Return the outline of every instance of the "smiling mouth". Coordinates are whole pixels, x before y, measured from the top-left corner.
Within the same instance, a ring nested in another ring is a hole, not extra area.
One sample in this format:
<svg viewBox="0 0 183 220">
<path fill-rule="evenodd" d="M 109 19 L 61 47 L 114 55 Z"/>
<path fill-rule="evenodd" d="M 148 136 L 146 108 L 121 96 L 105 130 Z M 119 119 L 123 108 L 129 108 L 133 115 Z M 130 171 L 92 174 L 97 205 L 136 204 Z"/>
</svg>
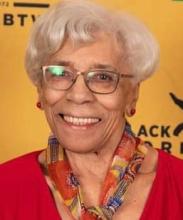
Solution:
<svg viewBox="0 0 183 220">
<path fill-rule="evenodd" d="M 58 115 L 66 122 L 73 125 L 78 126 L 84 126 L 96 124 L 102 120 L 100 118 L 90 117 L 79 117 L 67 115 L 61 114 Z"/>
</svg>

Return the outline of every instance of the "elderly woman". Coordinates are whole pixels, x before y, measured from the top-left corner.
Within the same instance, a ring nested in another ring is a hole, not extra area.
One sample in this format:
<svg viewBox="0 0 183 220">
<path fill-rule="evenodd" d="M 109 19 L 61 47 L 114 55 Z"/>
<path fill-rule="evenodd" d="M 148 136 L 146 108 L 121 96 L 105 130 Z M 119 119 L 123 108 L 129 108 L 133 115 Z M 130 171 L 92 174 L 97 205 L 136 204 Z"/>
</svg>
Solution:
<svg viewBox="0 0 183 220">
<path fill-rule="evenodd" d="M 48 141 L 48 148 L 40 152 L 34 152 L 1 165 L 0 170 L 1 179 L 0 196 L 0 220 L 95 220 L 99 219 L 104 220 L 138 220 L 178 220 L 183 219 L 182 209 L 183 205 L 182 175 L 183 165 L 182 161 L 161 151 L 151 148 L 134 135 L 126 118 L 134 115 L 139 92 L 140 83 L 151 75 L 155 70 L 159 60 L 159 50 L 154 38 L 142 24 L 133 18 L 125 14 L 116 14 L 90 2 L 77 0 L 70 1 L 66 0 L 51 7 L 49 11 L 38 19 L 35 23 L 26 53 L 26 69 L 38 92 L 38 101 L 37 106 L 43 110 L 51 130 L 51 134 Z"/>
</svg>

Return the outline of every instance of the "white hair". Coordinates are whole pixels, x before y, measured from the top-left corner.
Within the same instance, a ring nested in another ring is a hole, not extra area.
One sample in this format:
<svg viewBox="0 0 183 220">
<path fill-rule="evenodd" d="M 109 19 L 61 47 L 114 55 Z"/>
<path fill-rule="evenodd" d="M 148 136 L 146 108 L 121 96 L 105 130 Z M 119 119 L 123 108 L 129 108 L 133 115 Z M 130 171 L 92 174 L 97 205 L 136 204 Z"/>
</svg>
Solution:
<svg viewBox="0 0 183 220">
<path fill-rule="evenodd" d="M 132 16 L 120 12 L 116 13 L 108 10 L 87 0 L 64 0 L 59 2 L 53 6 L 44 14 L 37 19 L 33 27 L 26 53 L 25 62 L 25 67 L 30 78 L 35 85 L 38 85 L 42 76 L 41 72 L 41 68 L 48 59 L 61 48 L 67 38 L 71 39 L 75 45 L 80 45 L 80 43 L 85 43 L 97 41 L 97 36 L 95 33 L 103 32 L 109 34 L 116 39 L 119 45 L 119 50 L 125 51 L 125 60 L 128 64 L 131 72 L 130 73 L 134 75 L 135 82 L 139 82 L 146 79 L 155 71 L 159 61 L 159 47 L 155 39 L 145 26 L 145 25 Z"/>
</svg>

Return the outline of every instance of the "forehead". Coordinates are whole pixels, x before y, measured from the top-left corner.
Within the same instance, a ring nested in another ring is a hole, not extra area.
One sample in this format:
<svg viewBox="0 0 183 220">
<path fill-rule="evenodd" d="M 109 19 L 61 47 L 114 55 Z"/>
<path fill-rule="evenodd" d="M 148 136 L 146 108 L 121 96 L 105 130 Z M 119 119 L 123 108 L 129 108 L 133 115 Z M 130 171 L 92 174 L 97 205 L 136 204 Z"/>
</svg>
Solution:
<svg viewBox="0 0 183 220">
<path fill-rule="evenodd" d="M 49 63 L 53 64 L 63 62 L 68 63 L 72 65 L 76 68 L 82 70 L 83 68 L 83 70 L 97 64 L 97 65 L 106 66 L 111 66 L 115 68 L 118 67 L 120 59 L 121 59 L 123 53 L 122 48 L 120 52 L 119 47 L 119 45 L 114 38 L 106 34 L 100 33 L 95 36 L 95 41 L 87 43 L 80 43 L 78 44 L 69 39 L 67 39 L 62 47 L 50 58 Z"/>
</svg>

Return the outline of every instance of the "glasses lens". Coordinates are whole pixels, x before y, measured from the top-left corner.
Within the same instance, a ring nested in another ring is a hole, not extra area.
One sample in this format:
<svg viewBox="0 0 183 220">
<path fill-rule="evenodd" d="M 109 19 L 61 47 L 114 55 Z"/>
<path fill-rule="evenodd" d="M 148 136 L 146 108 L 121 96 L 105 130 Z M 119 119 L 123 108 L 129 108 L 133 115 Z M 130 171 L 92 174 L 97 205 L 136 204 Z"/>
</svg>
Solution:
<svg viewBox="0 0 183 220">
<path fill-rule="evenodd" d="M 116 89 L 119 79 L 119 75 L 117 73 L 103 70 L 101 70 L 97 71 L 89 72 L 87 75 L 87 83 L 89 88 L 94 92 L 104 94 L 111 93 Z"/>
<path fill-rule="evenodd" d="M 51 88 L 59 90 L 65 90 L 69 88 L 72 85 L 73 81 L 73 76 L 72 72 L 68 71 L 65 66 L 47 66 L 43 68 L 44 72 L 45 82 L 46 80 L 47 85 Z"/>
</svg>

